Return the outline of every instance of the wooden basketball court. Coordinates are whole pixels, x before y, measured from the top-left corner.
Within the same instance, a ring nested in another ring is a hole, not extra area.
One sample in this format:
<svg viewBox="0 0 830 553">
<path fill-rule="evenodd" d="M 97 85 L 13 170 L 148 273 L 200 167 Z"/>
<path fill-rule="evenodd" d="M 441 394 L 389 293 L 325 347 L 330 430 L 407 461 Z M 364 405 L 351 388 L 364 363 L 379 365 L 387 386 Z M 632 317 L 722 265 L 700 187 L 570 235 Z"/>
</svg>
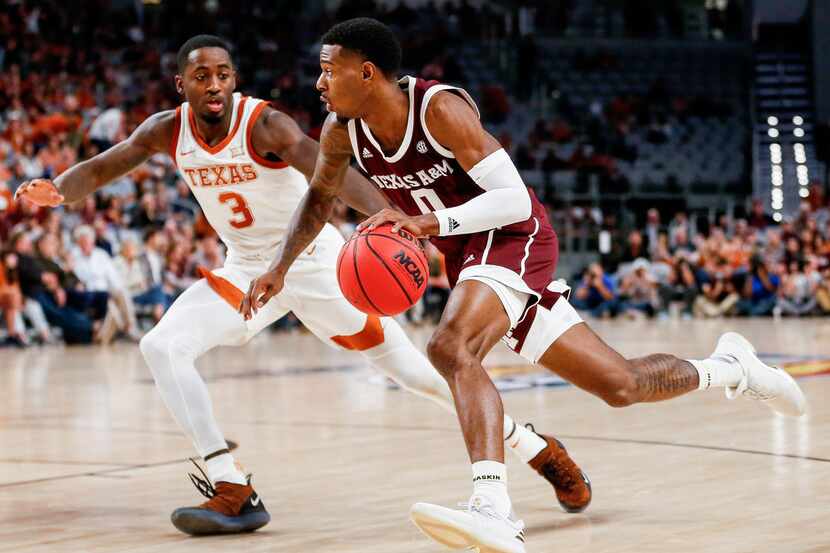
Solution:
<svg viewBox="0 0 830 553">
<path fill-rule="evenodd" d="M 0 552 L 329 552 L 394 553 L 439 552 L 444 549 L 424 538 L 408 520 L 408 508 L 417 500 L 454 506 L 471 492 L 469 468 L 457 422 L 432 404 L 374 380 L 359 356 L 332 351 L 307 334 L 266 334 L 243 348 L 215 350 L 199 365 L 211 388 L 215 410 L 227 437 L 241 444 L 235 455 L 254 475 L 254 483 L 273 516 L 269 526 L 251 535 L 194 539 L 178 533 L 168 521 L 173 508 L 202 501 L 186 477 L 192 448 L 164 407 L 136 346 L 124 343 L 107 349 L 43 348 L 0 351 L 0 382 L 4 391 L 0 414 Z M 572 386 L 526 387 L 546 381 L 526 376 L 520 359 L 500 349 L 487 362 L 511 377 L 504 395 L 507 412 L 561 438 L 594 482 L 594 502 L 584 515 L 562 513 L 548 485 L 511 456 L 509 462 L 511 494 L 517 511 L 527 524 L 529 553 L 617 552 L 814 553 L 830 551 L 830 405 L 830 379 L 820 375 L 799 379 L 810 401 L 810 415 L 798 421 L 775 416 L 765 407 L 746 400 L 727 401 L 720 390 L 692 394 L 675 401 L 615 410 Z M 723 330 L 739 329 L 764 353 L 795 364 L 794 371 L 816 373 L 830 367 L 830 320 L 601 322 L 592 324 L 613 346 L 632 356 L 664 350 L 694 359 L 708 355 Z M 426 341 L 427 329 L 411 331 L 420 345 Z"/>
</svg>

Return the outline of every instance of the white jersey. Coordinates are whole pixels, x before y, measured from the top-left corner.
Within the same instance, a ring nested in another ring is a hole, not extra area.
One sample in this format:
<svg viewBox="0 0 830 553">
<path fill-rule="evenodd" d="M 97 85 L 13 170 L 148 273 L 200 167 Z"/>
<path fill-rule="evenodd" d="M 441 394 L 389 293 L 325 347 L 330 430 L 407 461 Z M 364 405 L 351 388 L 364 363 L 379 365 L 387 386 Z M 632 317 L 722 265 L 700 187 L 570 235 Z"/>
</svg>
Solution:
<svg viewBox="0 0 830 553">
<path fill-rule="evenodd" d="M 289 222 L 308 186 L 305 176 L 284 162 L 264 159 L 253 150 L 251 135 L 255 122 L 267 105 L 264 101 L 234 93 L 232 102 L 233 110 L 229 134 L 212 148 L 199 136 L 193 112 L 188 103 L 181 104 L 176 113 L 176 130 L 171 148 L 171 154 L 182 176 L 189 186 L 208 221 L 228 248 L 228 263 L 233 264 L 268 261 L 272 259 L 287 230 Z"/>
</svg>

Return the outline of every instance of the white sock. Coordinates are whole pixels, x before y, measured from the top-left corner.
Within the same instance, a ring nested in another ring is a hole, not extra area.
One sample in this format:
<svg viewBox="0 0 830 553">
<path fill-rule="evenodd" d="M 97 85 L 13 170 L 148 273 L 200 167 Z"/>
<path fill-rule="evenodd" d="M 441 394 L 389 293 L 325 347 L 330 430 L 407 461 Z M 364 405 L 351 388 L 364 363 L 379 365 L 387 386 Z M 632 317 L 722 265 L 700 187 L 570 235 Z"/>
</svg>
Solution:
<svg viewBox="0 0 830 553">
<path fill-rule="evenodd" d="M 523 463 L 528 463 L 547 447 L 547 442 L 535 433 L 524 427 L 514 422 L 511 417 L 505 415 L 504 422 L 504 438 L 509 450 L 518 456 Z"/>
<path fill-rule="evenodd" d="M 714 387 L 734 387 L 738 385 L 744 376 L 743 370 L 737 360 L 730 356 L 718 355 L 702 360 L 687 360 L 698 370 L 700 382 L 698 390 L 704 390 Z"/>
<path fill-rule="evenodd" d="M 486 497 L 492 504 L 495 511 L 505 517 L 509 516 L 512 509 L 512 505 L 507 490 L 507 482 L 506 467 L 504 463 L 486 460 L 476 462 L 472 464 L 473 479 L 473 495 L 480 495 Z"/>
<path fill-rule="evenodd" d="M 233 456 L 229 453 L 224 453 L 206 461 L 207 473 L 213 484 L 220 481 L 243 485 L 247 485 L 247 478 L 235 461 Z"/>
</svg>

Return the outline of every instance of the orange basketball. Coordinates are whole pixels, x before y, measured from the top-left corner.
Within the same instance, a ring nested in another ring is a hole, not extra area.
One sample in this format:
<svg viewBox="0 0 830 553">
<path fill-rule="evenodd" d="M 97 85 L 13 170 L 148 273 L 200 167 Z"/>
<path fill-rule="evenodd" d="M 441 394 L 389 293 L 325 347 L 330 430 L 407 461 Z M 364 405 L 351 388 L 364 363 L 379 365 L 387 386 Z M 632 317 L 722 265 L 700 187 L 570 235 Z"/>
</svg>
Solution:
<svg viewBox="0 0 830 553">
<path fill-rule="evenodd" d="M 337 276 L 341 290 L 348 301 L 358 309 L 368 314 L 387 316 L 395 315 L 408 309 L 421 298 L 426 288 L 429 272 L 427 259 L 419 241 L 410 233 L 403 229 L 395 233 L 391 232 L 392 224 L 385 224 L 372 229 L 366 229 L 350 238 L 341 250 L 337 264 Z"/>
</svg>

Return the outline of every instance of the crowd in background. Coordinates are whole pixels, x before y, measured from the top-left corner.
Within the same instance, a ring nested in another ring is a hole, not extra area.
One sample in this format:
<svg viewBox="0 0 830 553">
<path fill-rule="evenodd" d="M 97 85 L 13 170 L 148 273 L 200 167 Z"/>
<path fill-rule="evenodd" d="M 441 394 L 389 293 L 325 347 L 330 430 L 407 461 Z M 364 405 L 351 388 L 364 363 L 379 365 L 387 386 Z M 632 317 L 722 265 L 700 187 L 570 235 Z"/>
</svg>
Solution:
<svg viewBox="0 0 830 553">
<path fill-rule="evenodd" d="M 810 201 L 803 202 L 798 217 L 774 225 L 759 201 L 754 201 L 747 218 L 732 220 L 724 216 L 700 233 L 685 212 L 677 212 L 669 222 L 662 221 L 657 209 L 648 210 L 645 227 L 630 231 L 625 239 L 614 241 L 612 249 L 597 262 L 590 265 L 576 280 L 572 301 L 577 307 L 596 317 L 628 316 L 633 318 L 678 316 L 708 318 L 728 316 L 797 316 L 830 314 L 830 207 L 825 201 L 820 187 L 814 187 Z"/>
<path fill-rule="evenodd" d="M 107 343 L 119 335 L 134 341 L 163 314 L 177 295 L 199 277 L 199 268 L 211 269 L 222 265 L 225 251 L 169 159 L 160 155 L 79 204 L 51 210 L 12 200 L 14 191 L 24 181 L 38 177 L 54 178 L 76 163 L 119 143 L 150 114 L 175 107 L 180 101 L 173 87 L 176 48 L 194 33 L 217 33 L 232 40 L 240 89 L 272 101 L 276 107 L 292 115 L 311 136 L 317 136 L 324 114 L 313 86 L 318 72 L 315 46 L 319 36 L 335 21 L 372 12 L 394 26 L 403 43 L 406 67 L 425 76 L 465 84 L 463 62 L 448 54 L 448 45 L 517 34 L 521 21 L 491 7 L 476 8 L 464 1 L 411 9 L 403 5 L 381 9 L 367 0 L 346 1 L 333 13 L 296 10 L 291 1 L 228 3 L 207 1 L 201 10 L 186 2 L 136 4 L 118 12 L 105 0 L 89 0 L 80 21 L 70 5 L 61 2 L 13 0 L 0 6 L 0 301 L 8 342 L 22 347 L 32 342 Z M 751 255 L 737 265 L 711 254 L 713 250 L 733 252 L 739 239 L 750 249 L 778 240 L 789 251 L 790 237 L 785 227 L 746 234 L 726 227 L 703 241 L 688 231 L 686 239 L 699 255 L 684 265 L 676 249 L 685 250 L 677 231 L 668 232 L 664 247 L 659 234 L 642 234 L 643 260 L 630 278 L 611 279 L 617 268 L 594 266 L 592 282 L 607 282 L 597 304 L 593 288 L 574 295 L 597 313 L 661 310 L 661 300 L 688 296 L 693 311 L 698 297 L 742 296 L 747 288 L 736 280 L 742 270 L 753 276 L 745 282 L 777 282 L 775 309 L 805 308 L 805 302 L 786 303 L 785 291 L 804 289 L 801 273 L 825 269 L 812 258 L 751 264 Z M 560 120 L 536 124 L 528 145 L 512 145 L 509 136 L 500 137 L 521 166 L 553 167 L 562 160 L 539 156 L 533 145 L 570 141 L 577 118 L 591 148 L 590 160 L 583 146 L 565 163 L 586 164 L 608 152 L 621 157 L 634 154 L 623 150 L 624 119 L 654 126 L 657 141 L 662 121 L 639 99 L 621 97 L 608 106 L 590 107 L 590 114 L 567 114 Z M 440 256 L 430 251 L 432 284 L 425 300 L 411 316 L 416 320 L 438 318 L 449 291 Z M 489 117 L 503 109 L 509 92 L 496 85 L 477 91 Z M 356 215 L 342 207 L 334 221 L 345 235 L 353 229 Z M 733 308 L 761 313 L 766 304 L 741 299 Z M 544 28 L 549 14 L 539 5 L 536 24 Z M 661 103 L 668 111 L 688 109 L 676 103 Z M 811 296 L 822 306 L 820 282 Z M 797 240 L 803 241 L 802 228 L 794 226 Z M 699 292 L 692 298 L 690 274 Z M 823 226 L 812 235 L 825 239 Z M 658 82 L 651 95 L 662 97 Z"/>
</svg>

